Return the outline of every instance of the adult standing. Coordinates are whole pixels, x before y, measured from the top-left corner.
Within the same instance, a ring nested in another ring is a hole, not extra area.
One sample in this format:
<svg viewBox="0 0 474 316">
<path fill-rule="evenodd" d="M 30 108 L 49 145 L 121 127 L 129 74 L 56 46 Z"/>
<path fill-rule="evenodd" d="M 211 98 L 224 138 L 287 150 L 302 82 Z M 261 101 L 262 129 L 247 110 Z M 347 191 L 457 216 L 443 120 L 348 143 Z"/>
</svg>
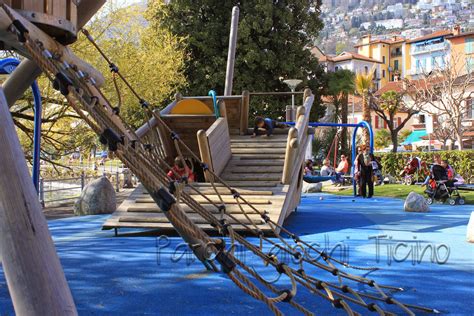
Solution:
<svg viewBox="0 0 474 316">
<path fill-rule="evenodd" d="M 371 198 L 374 192 L 373 175 L 373 171 L 370 154 L 368 149 L 366 145 L 362 145 L 362 153 L 358 155 L 357 161 L 359 174 L 360 174 L 360 180 L 361 194 L 363 198 Z M 366 191 L 368 186 L 368 192 Z"/>
</svg>

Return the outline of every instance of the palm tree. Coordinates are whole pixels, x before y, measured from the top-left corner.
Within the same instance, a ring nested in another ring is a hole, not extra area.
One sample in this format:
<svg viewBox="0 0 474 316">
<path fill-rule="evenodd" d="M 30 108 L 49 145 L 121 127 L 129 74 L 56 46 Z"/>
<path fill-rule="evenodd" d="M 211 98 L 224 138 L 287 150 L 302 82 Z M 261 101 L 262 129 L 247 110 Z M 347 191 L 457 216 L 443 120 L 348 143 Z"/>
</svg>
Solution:
<svg viewBox="0 0 474 316">
<path fill-rule="evenodd" d="M 341 117 L 341 123 L 348 123 L 348 98 L 350 94 L 354 92 L 354 73 L 349 70 L 342 69 L 330 74 L 329 78 L 328 87 L 328 92 L 333 98 L 336 109 L 336 113 Z M 341 153 L 348 155 L 347 127 L 343 127 L 341 135 Z M 339 109 L 339 104 L 340 106 L 340 112 Z"/>
<path fill-rule="evenodd" d="M 370 94 L 371 87 L 373 86 L 374 73 L 374 69 L 364 74 L 360 72 L 356 74 L 354 83 L 356 91 L 362 98 L 362 104 L 363 120 L 371 124 L 371 111 L 369 102 Z M 369 146 L 369 133 L 367 129 L 363 129 L 363 143 Z"/>
</svg>

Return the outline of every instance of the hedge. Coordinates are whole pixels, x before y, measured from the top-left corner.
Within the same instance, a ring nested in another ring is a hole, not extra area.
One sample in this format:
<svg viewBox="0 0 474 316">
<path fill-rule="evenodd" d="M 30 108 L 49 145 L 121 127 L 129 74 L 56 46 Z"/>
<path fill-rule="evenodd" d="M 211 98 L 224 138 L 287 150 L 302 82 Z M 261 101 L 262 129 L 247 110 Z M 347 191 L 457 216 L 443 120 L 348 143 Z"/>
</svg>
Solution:
<svg viewBox="0 0 474 316">
<path fill-rule="evenodd" d="M 384 174 L 389 174 L 398 178 L 398 175 L 405 165 L 407 160 L 413 156 L 421 158 L 424 161 L 429 164 L 433 162 L 433 156 L 436 154 L 440 154 L 442 160 L 446 161 L 454 168 L 455 172 L 461 175 L 467 182 L 474 176 L 474 150 L 466 150 L 462 151 L 446 151 L 424 152 L 411 152 L 391 153 L 376 154 L 380 156 Z"/>
</svg>

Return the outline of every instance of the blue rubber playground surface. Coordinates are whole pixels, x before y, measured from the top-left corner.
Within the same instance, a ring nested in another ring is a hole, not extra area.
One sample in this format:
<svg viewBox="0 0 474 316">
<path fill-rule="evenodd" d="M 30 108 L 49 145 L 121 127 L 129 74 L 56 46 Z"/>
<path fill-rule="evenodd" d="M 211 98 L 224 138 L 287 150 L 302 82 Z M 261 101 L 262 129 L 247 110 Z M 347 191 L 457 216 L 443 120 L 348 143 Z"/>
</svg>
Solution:
<svg viewBox="0 0 474 316">
<path fill-rule="evenodd" d="M 336 257 L 357 266 L 377 267 L 381 270 L 370 272 L 347 269 L 347 271 L 375 279 L 380 284 L 400 286 L 406 290 L 393 295 L 403 302 L 431 307 L 450 315 L 474 315 L 474 244 L 466 243 L 466 229 L 473 206 L 461 206 L 433 205 L 429 214 L 403 213 L 403 200 L 380 198 L 366 200 L 320 194 L 305 195 L 297 212 L 287 220 L 286 227 L 300 235 L 304 240 L 318 244 Z M 240 291 L 225 275 L 207 272 L 180 244 L 182 240 L 177 237 L 152 236 L 132 237 L 114 237 L 113 231 L 102 231 L 101 226 L 107 216 L 89 216 L 50 221 L 50 228 L 80 315 L 271 315 L 265 305 Z M 335 309 L 326 301 L 302 289 L 297 295 L 298 301 L 318 315 L 345 315 L 343 311 Z M 0 275 L 0 315 L 14 315 L 4 276 Z M 242 252 L 241 260 L 259 269 L 262 265 L 255 258 Z M 289 308 L 283 303 L 278 305 L 286 315 L 296 315 L 295 310 Z M 366 310 L 359 310 L 364 316 L 370 313 Z M 274 270 L 263 276 L 270 277 Z"/>
</svg>

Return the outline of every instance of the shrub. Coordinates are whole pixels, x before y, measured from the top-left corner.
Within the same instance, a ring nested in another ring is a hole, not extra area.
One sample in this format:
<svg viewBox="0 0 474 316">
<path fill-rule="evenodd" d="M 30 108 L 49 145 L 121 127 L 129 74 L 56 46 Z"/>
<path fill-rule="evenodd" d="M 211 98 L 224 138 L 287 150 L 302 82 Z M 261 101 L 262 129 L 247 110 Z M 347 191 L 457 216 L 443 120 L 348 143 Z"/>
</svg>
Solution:
<svg viewBox="0 0 474 316">
<path fill-rule="evenodd" d="M 403 168 L 409 158 L 413 156 L 418 157 L 429 164 L 433 161 L 434 154 L 440 154 L 442 160 L 448 161 L 448 162 L 454 169 L 458 173 L 467 181 L 472 177 L 474 177 L 474 150 L 466 150 L 464 151 L 447 151 L 425 152 L 384 153 L 380 154 L 382 167 L 384 173 L 394 176 L 398 176 L 399 173 Z"/>
</svg>

